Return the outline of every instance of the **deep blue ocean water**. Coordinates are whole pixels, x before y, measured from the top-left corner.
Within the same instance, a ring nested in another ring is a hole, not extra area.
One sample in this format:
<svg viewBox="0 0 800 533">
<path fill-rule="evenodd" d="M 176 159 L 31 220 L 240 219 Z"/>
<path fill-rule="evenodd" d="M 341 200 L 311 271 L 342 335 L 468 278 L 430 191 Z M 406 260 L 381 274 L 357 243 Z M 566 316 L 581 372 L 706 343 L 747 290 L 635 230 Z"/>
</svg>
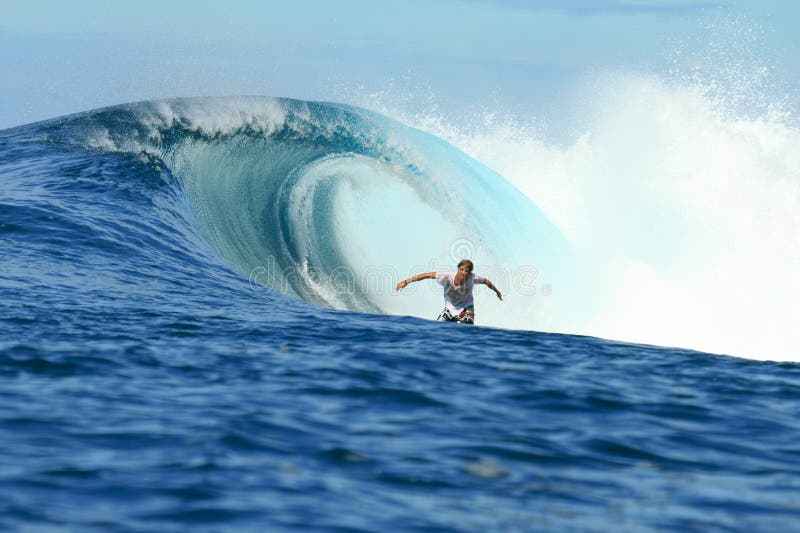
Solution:
<svg viewBox="0 0 800 533">
<path fill-rule="evenodd" d="M 267 183 L 340 153 L 347 161 L 367 156 L 423 179 L 430 164 L 417 167 L 392 146 L 393 135 L 367 130 L 357 109 L 283 101 L 289 114 L 275 118 L 271 103 L 253 115 L 253 102 L 216 102 L 127 105 L 0 132 L 0 518 L 0 528 L 10 530 L 149 531 L 585 531 L 677 530 L 720 531 L 800 530 L 800 364 L 759 361 L 569 335 L 439 323 L 419 318 L 385 315 L 363 287 L 338 296 L 347 307 L 372 313 L 329 309 L 331 294 L 301 274 L 310 261 L 319 273 L 343 260 L 341 250 L 330 248 L 330 179 L 315 182 L 310 219 L 279 187 L 251 209 L 252 183 Z M 255 284 L 249 271 L 273 257 L 286 276 Z M 251 219 L 256 230 L 272 227 L 275 232 L 241 230 Z M 207 188 L 209 174 L 226 178 Z"/>
</svg>

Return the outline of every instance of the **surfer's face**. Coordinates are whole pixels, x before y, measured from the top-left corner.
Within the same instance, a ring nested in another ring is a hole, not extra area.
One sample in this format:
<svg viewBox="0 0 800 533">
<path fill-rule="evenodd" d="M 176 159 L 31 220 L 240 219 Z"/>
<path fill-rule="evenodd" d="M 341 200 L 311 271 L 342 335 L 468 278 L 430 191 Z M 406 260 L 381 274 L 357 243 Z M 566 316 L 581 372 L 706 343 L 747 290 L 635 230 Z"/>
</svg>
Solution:
<svg viewBox="0 0 800 533">
<path fill-rule="evenodd" d="M 462 266 L 458 267 L 458 271 L 456 275 L 456 284 L 460 284 L 464 281 L 471 271 L 467 264 Z"/>
</svg>

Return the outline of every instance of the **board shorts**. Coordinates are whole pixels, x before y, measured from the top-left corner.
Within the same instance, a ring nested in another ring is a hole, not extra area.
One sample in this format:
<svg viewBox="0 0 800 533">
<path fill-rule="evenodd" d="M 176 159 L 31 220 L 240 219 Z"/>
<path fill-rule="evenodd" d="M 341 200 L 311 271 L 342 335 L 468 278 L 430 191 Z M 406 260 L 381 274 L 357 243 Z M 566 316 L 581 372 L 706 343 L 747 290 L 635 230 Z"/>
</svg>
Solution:
<svg viewBox="0 0 800 533">
<path fill-rule="evenodd" d="M 437 320 L 442 321 L 459 322 L 469 324 L 474 324 L 474 318 L 475 314 L 474 310 L 474 306 L 469 306 L 463 309 L 459 315 L 455 315 L 447 308 L 444 309 L 437 319 Z"/>
</svg>

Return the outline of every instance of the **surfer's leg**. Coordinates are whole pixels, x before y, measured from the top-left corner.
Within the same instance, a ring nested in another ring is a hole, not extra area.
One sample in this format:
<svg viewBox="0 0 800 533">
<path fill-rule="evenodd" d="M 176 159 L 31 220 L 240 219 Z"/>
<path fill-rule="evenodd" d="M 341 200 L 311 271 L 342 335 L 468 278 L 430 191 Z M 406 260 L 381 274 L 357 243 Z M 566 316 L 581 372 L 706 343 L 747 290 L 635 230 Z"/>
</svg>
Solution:
<svg viewBox="0 0 800 533">
<path fill-rule="evenodd" d="M 452 314 L 447 307 L 442 312 L 437 319 L 439 321 L 454 321 L 458 320 L 458 318 L 452 315 Z"/>
<path fill-rule="evenodd" d="M 474 310 L 474 306 L 469 306 L 464 309 L 458 317 L 458 321 L 463 323 L 470 324 L 474 324 L 474 317 L 475 315 Z"/>
</svg>

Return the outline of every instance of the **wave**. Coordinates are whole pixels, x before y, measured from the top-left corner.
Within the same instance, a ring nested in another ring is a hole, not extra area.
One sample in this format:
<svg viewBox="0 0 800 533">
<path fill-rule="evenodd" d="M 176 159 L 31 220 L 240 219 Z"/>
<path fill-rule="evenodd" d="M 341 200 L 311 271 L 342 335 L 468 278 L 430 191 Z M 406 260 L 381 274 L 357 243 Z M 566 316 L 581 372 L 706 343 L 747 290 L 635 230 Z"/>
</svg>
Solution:
<svg viewBox="0 0 800 533">
<path fill-rule="evenodd" d="M 48 137 L 86 149 L 137 154 L 149 157 L 168 168 L 191 203 L 205 235 L 227 262 L 249 278 L 255 286 L 265 286 L 315 305 L 365 312 L 435 317 L 441 306 L 441 295 L 432 282 L 413 285 L 399 295 L 393 291 L 396 282 L 417 272 L 453 269 L 457 261 L 467 256 L 507 294 L 507 302 L 497 302 L 488 290 L 478 312 L 480 324 L 555 331 L 575 331 L 587 307 L 574 305 L 581 295 L 578 264 L 562 234 L 533 203 L 498 174 L 437 137 L 375 113 L 347 105 L 266 97 L 181 99 L 143 102 L 98 110 L 44 123 Z"/>
<path fill-rule="evenodd" d="M 506 300 L 498 303 L 490 292 L 478 293 L 478 322 L 485 325 L 575 333 L 751 357 L 795 360 L 797 305 L 800 289 L 794 273 L 800 268 L 798 189 L 800 129 L 779 106 L 748 107 L 745 114 L 691 82 L 670 82 L 654 77 L 619 74 L 578 93 L 595 95 L 592 103 L 582 102 L 587 124 L 571 143 L 550 144 L 540 130 L 491 120 L 474 129 L 455 129 L 431 113 L 405 114 L 377 106 L 381 113 L 347 105 L 263 97 L 181 99 L 127 104 L 39 124 L 49 137 L 74 144 L 80 149 L 144 154 L 170 170 L 180 193 L 189 199 L 204 234 L 225 260 L 258 286 L 265 286 L 318 306 L 377 313 L 435 318 L 442 299 L 434 283 L 416 283 L 399 295 L 392 290 L 396 281 L 421 271 L 449 269 L 462 257 L 468 257 L 503 290 Z"/>
</svg>

